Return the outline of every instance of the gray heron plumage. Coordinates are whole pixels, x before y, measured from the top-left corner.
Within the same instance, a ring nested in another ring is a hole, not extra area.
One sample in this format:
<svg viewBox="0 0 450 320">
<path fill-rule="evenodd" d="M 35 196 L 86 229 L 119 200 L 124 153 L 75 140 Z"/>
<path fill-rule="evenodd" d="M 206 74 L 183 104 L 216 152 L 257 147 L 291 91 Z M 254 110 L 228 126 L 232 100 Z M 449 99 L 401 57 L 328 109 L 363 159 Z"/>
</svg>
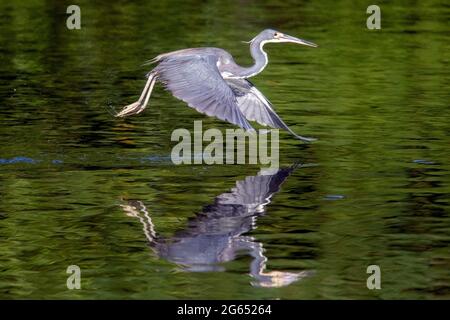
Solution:
<svg viewBox="0 0 450 320">
<path fill-rule="evenodd" d="M 247 79 L 256 75 L 264 69 L 268 62 L 268 58 L 263 46 L 267 43 L 276 43 L 287 42 L 317 47 L 314 43 L 287 35 L 267 28 L 250 41 L 250 51 L 254 61 L 254 65 L 250 67 L 242 67 L 236 64 L 232 56 L 224 50 L 219 48 L 198 48 L 184 49 L 159 55 L 150 61 L 158 65 L 147 74 L 147 82 L 139 100 L 123 108 L 116 116 L 125 117 L 142 112 L 148 104 L 155 82 L 158 81 L 177 98 L 187 103 L 192 108 L 209 116 L 213 116 L 238 126 L 248 131 L 254 130 L 249 121 L 254 121 L 264 126 L 287 130 L 297 138 L 304 141 L 312 141 L 316 139 L 299 136 L 291 130 L 277 114 L 268 99 Z"/>
</svg>

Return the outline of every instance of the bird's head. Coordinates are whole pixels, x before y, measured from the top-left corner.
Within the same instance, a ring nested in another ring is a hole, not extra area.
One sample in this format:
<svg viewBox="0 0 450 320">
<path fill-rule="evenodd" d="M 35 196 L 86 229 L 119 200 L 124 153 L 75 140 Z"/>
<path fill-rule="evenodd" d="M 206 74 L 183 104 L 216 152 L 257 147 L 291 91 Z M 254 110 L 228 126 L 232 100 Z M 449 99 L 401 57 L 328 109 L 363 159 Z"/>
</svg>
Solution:
<svg viewBox="0 0 450 320">
<path fill-rule="evenodd" d="M 262 42 L 265 43 L 281 43 L 286 42 L 299 44 L 308 46 L 313 47 L 317 47 L 319 46 L 315 44 L 306 40 L 294 37 L 272 29 L 268 29 L 264 30 L 254 38 L 250 41 L 252 42 L 256 40 L 257 39 Z"/>
</svg>

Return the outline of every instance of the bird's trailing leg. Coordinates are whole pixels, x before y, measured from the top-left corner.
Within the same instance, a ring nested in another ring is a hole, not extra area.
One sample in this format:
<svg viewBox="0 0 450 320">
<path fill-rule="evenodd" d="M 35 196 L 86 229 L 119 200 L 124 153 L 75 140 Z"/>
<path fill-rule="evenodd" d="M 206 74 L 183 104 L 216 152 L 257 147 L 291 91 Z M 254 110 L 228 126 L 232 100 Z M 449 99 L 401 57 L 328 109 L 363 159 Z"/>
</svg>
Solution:
<svg viewBox="0 0 450 320">
<path fill-rule="evenodd" d="M 153 89 L 156 79 L 155 75 L 153 73 L 149 73 L 147 82 L 143 90 L 139 99 L 135 102 L 124 107 L 120 112 L 116 114 L 116 117 L 124 117 L 140 113 L 141 112 L 145 109 L 147 105 Z"/>
</svg>

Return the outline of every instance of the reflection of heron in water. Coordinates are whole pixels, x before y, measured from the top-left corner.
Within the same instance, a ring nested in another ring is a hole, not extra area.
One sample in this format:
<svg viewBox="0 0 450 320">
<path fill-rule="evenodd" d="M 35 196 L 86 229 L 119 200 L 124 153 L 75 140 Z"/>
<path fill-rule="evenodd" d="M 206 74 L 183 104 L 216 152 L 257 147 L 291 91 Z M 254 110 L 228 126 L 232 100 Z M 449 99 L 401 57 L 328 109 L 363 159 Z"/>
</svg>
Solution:
<svg viewBox="0 0 450 320">
<path fill-rule="evenodd" d="M 140 201 L 128 201 L 128 204 L 122 206 L 127 215 L 138 218 L 142 224 L 144 232 L 153 250 L 161 257 L 180 265 L 186 271 L 222 271 L 224 268 L 218 264 L 234 260 L 238 252 L 247 251 L 253 258 L 250 267 L 250 274 L 256 281 L 251 284 L 264 287 L 279 287 L 288 285 L 311 274 L 311 271 L 294 272 L 276 271 L 265 271 L 267 259 L 264 255 L 263 246 L 252 237 L 243 235 L 256 227 L 256 218 L 264 214 L 266 205 L 270 203 L 270 198 L 280 190 L 280 186 L 297 166 L 293 166 L 271 173 L 261 172 L 256 176 L 251 176 L 236 182 L 236 186 L 228 193 L 224 193 L 216 197 L 213 204 L 205 206 L 202 212 L 189 220 L 186 228 L 177 232 L 170 238 L 163 238 L 157 235 L 151 218 L 144 204 Z"/>
</svg>

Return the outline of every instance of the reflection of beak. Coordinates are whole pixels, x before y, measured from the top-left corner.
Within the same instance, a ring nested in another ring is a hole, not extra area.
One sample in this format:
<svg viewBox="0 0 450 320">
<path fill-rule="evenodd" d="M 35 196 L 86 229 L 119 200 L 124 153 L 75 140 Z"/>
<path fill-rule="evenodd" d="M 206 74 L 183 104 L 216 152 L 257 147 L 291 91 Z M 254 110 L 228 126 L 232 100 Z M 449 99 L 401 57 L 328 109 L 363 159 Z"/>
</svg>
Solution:
<svg viewBox="0 0 450 320">
<path fill-rule="evenodd" d="M 279 37 L 279 41 L 282 42 L 287 42 L 299 44 L 308 46 L 313 47 L 317 47 L 319 46 L 315 44 L 306 40 L 301 39 L 287 35 L 284 34 Z"/>
</svg>

